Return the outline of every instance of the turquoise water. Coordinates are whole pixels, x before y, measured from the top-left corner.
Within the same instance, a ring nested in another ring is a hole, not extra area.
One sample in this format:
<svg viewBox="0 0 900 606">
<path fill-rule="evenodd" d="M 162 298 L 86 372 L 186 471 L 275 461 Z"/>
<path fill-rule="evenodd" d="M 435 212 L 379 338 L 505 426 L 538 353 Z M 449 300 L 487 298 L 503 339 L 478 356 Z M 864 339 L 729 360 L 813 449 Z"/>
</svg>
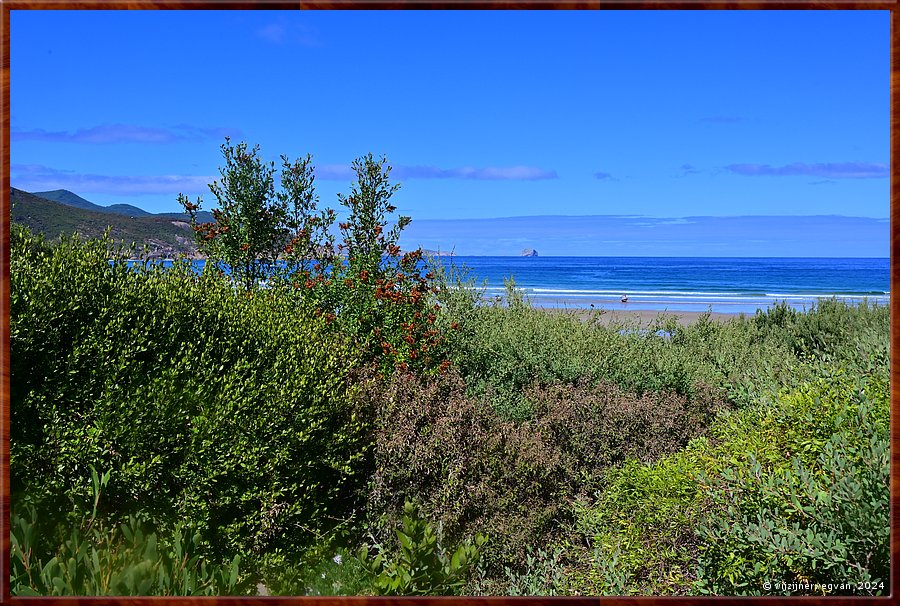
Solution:
<svg viewBox="0 0 900 606">
<path fill-rule="evenodd" d="M 834 297 L 851 302 L 889 303 L 889 258 L 696 258 L 664 257 L 442 257 L 443 264 L 466 268 L 479 286 L 486 281 L 485 296 L 490 297 L 503 296 L 505 279 L 512 277 L 534 305 L 543 307 L 590 308 L 625 310 L 711 311 L 727 313 L 751 313 L 783 300 L 796 309 L 808 309 L 820 298 Z M 620 302 L 623 295 L 628 295 L 627 303 Z"/>
</svg>

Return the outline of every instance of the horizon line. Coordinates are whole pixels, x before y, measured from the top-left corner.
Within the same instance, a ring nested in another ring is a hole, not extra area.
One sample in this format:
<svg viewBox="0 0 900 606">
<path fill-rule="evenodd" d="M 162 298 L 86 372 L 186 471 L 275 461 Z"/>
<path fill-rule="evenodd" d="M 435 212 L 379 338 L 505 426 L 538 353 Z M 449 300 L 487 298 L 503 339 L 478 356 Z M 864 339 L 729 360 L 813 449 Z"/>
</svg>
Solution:
<svg viewBox="0 0 900 606">
<path fill-rule="evenodd" d="M 890 216 L 880 217 L 857 215 L 832 214 L 794 214 L 774 215 L 770 214 L 750 215 L 746 214 L 736 215 L 697 215 L 671 216 L 624 214 L 547 214 L 525 215 L 511 215 L 492 217 L 425 218 L 411 218 L 415 222 L 432 221 L 483 221 L 513 219 L 537 219 L 598 217 L 624 219 L 635 218 L 666 219 L 743 218 L 777 218 L 800 217 L 828 217 L 859 218 L 877 220 L 890 220 Z M 87 202 L 103 208 L 121 205 L 128 205 L 139 209 L 151 215 L 157 215 L 184 212 L 180 210 L 156 212 L 149 211 L 142 207 L 130 202 L 119 202 L 109 205 L 97 204 L 68 189 L 62 188 L 37 192 L 32 192 L 16 187 L 12 183 L 9 187 L 40 197 L 40 193 L 67 192 L 78 197 Z M 55 202 L 67 206 L 72 206 L 62 202 Z"/>
</svg>

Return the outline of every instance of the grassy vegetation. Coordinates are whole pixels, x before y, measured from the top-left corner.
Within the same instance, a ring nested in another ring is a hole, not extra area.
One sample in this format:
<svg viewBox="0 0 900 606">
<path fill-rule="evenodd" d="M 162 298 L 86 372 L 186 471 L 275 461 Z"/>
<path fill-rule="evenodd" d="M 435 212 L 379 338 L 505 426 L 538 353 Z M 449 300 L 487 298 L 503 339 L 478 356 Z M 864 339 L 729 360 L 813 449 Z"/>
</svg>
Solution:
<svg viewBox="0 0 900 606">
<path fill-rule="evenodd" d="M 174 214 L 170 216 L 150 215 L 132 217 L 121 213 L 75 207 L 11 188 L 11 222 L 25 226 L 35 234 L 42 234 L 49 240 L 77 232 L 87 237 L 100 238 L 108 229 L 112 239 L 117 242 L 123 241 L 129 245 L 136 243 L 137 249 L 129 254 L 136 255 L 142 252 L 145 244 L 151 252 L 172 258 L 180 253 L 193 254 L 196 250 L 191 232 L 187 224 L 189 216 Z"/>
<path fill-rule="evenodd" d="M 51 244 L 13 225 L 11 267 L 11 473 L 13 500 L 12 593 L 17 594 L 465 594 L 544 595 L 630 594 L 817 594 L 823 589 L 764 589 L 764 584 L 848 580 L 854 586 L 829 592 L 854 595 L 888 593 L 888 308 L 827 301 L 802 315 L 780 305 L 752 317 L 682 326 L 663 316 L 657 322 L 671 337 L 536 310 L 512 290 L 508 307 L 489 304 L 437 266 L 429 279 L 410 271 L 417 260 L 398 261 L 390 271 L 415 278 L 405 282 L 361 274 L 313 277 L 305 285 L 282 281 L 248 293 L 212 269 L 197 276 L 187 265 L 127 267 L 120 255 L 109 261 L 109 241 L 66 238 Z"/>
</svg>

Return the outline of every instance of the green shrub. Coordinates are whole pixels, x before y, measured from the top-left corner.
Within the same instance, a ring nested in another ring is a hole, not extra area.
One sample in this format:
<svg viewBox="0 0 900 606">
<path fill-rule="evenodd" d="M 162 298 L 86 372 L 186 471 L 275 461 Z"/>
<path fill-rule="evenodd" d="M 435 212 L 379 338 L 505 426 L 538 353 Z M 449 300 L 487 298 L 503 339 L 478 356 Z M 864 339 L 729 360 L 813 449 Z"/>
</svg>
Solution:
<svg viewBox="0 0 900 606">
<path fill-rule="evenodd" d="M 302 313 L 291 297 L 279 289 L 243 294 L 211 269 L 198 277 L 185 262 L 165 270 L 151 265 L 129 268 L 119 259 L 109 262 L 108 242 L 67 239 L 50 248 L 23 234 L 13 240 L 11 266 L 12 431 L 10 472 L 14 492 L 39 496 L 49 512 L 72 496 L 86 501 L 88 466 L 113 470 L 103 513 L 122 515 L 142 510 L 159 523 L 184 518 L 197 522 L 204 550 L 217 557 L 258 557 L 281 549 L 297 554 L 323 537 L 357 505 L 357 492 L 369 475 L 370 419 L 354 397 L 359 354 L 320 320 Z"/>
<path fill-rule="evenodd" d="M 768 334 L 742 315 L 726 321 L 714 321 L 705 315 L 689 325 L 676 327 L 671 343 L 683 357 L 689 358 L 696 374 L 706 383 L 724 390 L 729 401 L 739 408 L 761 401 L 771 402 L 785 383 L 798 377 L 798 361 L 793 351 L 778 339 Z"/>
<path fill-rule="evenodd" d="M 314 558 L 308 558 L 304 561 L 295 561 L 285 558 L 279 560 L 276 565 L 274 561 L 270 561 L 269 566 L 270 572 L 260 590 L 262 595 L 283 596 L 351 596 L 374 595 L 371 572 L 367 566 L 345 548 L 335 548 L 324 549 Z"/>
<path fill-rule="evenodd" d="M 847 424 L 862 432 L 886 431 L 889 405 L 887 369 L 873 375 L 854 375 L 842 369 L 819 370 L 820 378 L 789 390 L 785 389 L 773 403 L 761 403 L 744 411 L 723 413 L 710 434 L 721 443 L 721 449 L 726 449 L 744 466 L 752 453 L 761 464 L 789 467 L 793 456 L 800 456 L 805 464 L 812 464 L 836 431 Z M 852 420 L 857 419 L 860 407 L 873 410 L 864 427 Z"/>
<path fill-rule="evenodd" d="M 695 578 L 697 539 L 694 532 L 701 513 L 702 496 L 696 476 L 709 464 L 707 458 L 711 456 L 709 439 L 702 437 L 694 440 L 682 451 L 647 465 L 632 460 L 606 474 L 604 487 L 593 501 L 583 500 L 576 504 L 576 536 L 586 537 L 586 542 L 574 540 L 570 555 L 573 565 L 567 578 L 566 591 L 582 595 L 626 595 L 683 594 L 692 593 L 692 582 Z"/>
<path fill-rule="evenodd" d="M 246 575 L 239 575 L 240 556 L 223 566 L 212 565 L 198 554 L 201 534 L 179 520 L 168 533 L 144 532 L 147 521 L 143 514 L 131 515 L 121 525 L 109 524 L 96 516 L 101 491 L 107 484 L 110 476 L 108 472 L 101 477 L 92 469 L 93 508 L 90 516 L 76 504 L 73 513 L 78 522 L 72 527 L 48 528 L 46 523 L 39 525 L 37 509 L 33 502 L 21 501 L 11 514 L 10 595 L 27 596 L 97 595 L 221 595 L 247 593 Z M 51 544 L 53 537 L 62 535 L 60 545 Z"/>
<path fill-rule="evenodd" d="M 479 561 L 462 590 L 463 594 L 469 596 L 548 596 L 565 595 L 566 580 L 568 573 L 565 548 L 554 545 L 538 548 L 528 546 L 524 561 L 515 566 L 505 566 L 500 574 L 484 566 L 483 559 Z"/>
<path fill-rule="evenodd" d="M 699 338 L 683 336 L 685 332 L 698 333 L 698 329 L 676 329 L 672 318 L 663 316 L 647 329 L 634 324 L 602 323 L 599 311 L 586 319 L 574 312 L 548 311 L 531 307 L 526 301 L 512 297 L 510 306 L 479 304 L 469 286 L 458 279 L 456 284 L 444 284 L 438 297 L 443 302 L 441 327 L 457 327 L 457 331 L 446 331 L 451 359 L 466 379 L 471 395 L 482 397 L 489 393 L 499 414 L 508 419 L 525 420 L 534 417 L 534 412 L 522 391 L 535 382 L 545 385 L 583 381 L 613 383 L 638 395 L 654 391 L 672 391 L 692 398 L 697 385 L 704 384 L 724 393 L 725 378 L 706 360 L 712 347 L 707 334 Z M 710 321 L 708 333 L 717 333 L 722 327 Z M 746 352 L 746 347 L 735 340 L 733 351 Z M 670 339 L 656 333 L 665 330 L 674 337 Z M 744 356 L 734 362 L 735 367 L 745 363 Z"/>
<path fill-rule="evenodd" d="M 370 572 L 364 563 L 345 550 L 339 550 L 333 558 L 327 558 L 308 575 L 303 595 L 319 596 L 347 596 L 370 595 L 374 594 Z M 299 595 L 293 592 L 281 595 Z"/>
<path fill-rule="evenodd" d="M 481 550 L 488 540 L 484 535 L 476 534 L 473 542 L 467 539 L 455 548 L 445 549 L 442 544 L 442 534 L 439 526 L 436 531 L 432 524 L 420 517 L 419 508 L 409 501 L 404 506 L 401 530 L 396 531 L 400 551 L 391 560 L 383 550 L 370 561 L 368 547 L 361 548 L 358 555 L 359 560 L 367 565 L 372 572 L 374 588 L 379 595 L 450 595 L 457 594 L 471 570 L 477 563 Z"/>
<path fill-rule="evenodd" d="M 725 468 L 719 475 L 708 479 L 711 512 L 698 531 L 702 540 L 698 588 L 705 593 L 728 594 L 886 594 L 889 590 L 889 447 L 886 416 L 876 415 L 877 405 L 853 400 L 853 393 L 844 395 L 845 406 L 833 416 L 832 435 L 822 444 L 814 427 L 807 437 L 800 432 L 789 437 L 799 452 L 790 459 L 790 466 L 751 458 L 745 466 Z M 838 589 L 766 587 L 763 583 L 850 583 L 851 587 Z M 802 430 L 806 419 L 801 415 L 793 421 Z M 867 584 L 861 593 L 856 583 Z"/>
<path fill-rule="evenodd" d="M 886 368 L 874 375 L 852 375 L 844 371 L 817 367 L 820 379 L 781 394 L 775 401 L 724 412 L 710 427 L 708 436 L 693 440 L 685 450 L 649 465 L 630 462 L 605 474 L 604 485 L 593 500 L 583 500 L 576 508 L 576 525 L 567 559 L 572 562 L 566 592 L 581 594 L 765 593 L 762 583 L 880 579 L 887 584 L 887 447 L 889 396 Z"/>
<path fill-rule="evenodd" d="M 11 520 L 11 595 L 28 596 L 101 595 L 231 595 L 239 593 L 238 580 L 240 556 L 235 556 L 230 566 L 211 566 L 196 554 L 199 549 L 200 532 L 185 534 L 185 529 L 176 524 L 171 536 L 158 538 L 156 533 L 145 533 L 140 529 L 144 522 L 140 516 L 132 516 L 117 528 L 94 527 L 85 532 L 76 527 L 53 555 L 46 560 L 34 556 L 33 547 L 35 540 L 33 528 L 37 515 L 35 508 L 27 508 L 28 519 L 13 513 Z"/>
<path fill-rule="evenodd" d="M 496 306 L 482 306 L 466 311 L 462 305 L 457 304 L 443 323 L 460 325 L 459 335 L 455 335 L 451 355 L 453 362 L 461 371 L 478 396 L 490 391 L 500 399 L 514 395 L 535 381 L 550 383 L 561 381 L 573 382 L 584 376 L 594 377 L 593 362 L 610 336 L 597 333 L 588 325 L 566 314 L 550 314 L 540 310 L 522 306 L 511 308 Z M 526 418 L 528 411 L 523 415 L 503 415 L 509 417 Z"/>
<path fill-rule="evenodd" d="M 877 356 L 885 349 L 889 326 L 889 307 L 865 302 L 855 305 L 846 303 L 835 298 L 820 300 L 804 313 L 798 312 L 782 302 L 764 311 L 758 311 L 753 320 L 756 327 L 764 334 L 789 346 L 798 357 L 808 356 L 864 363 L 871 356 Z"/>
<path fill-rule="evenodd" d="M 782 303 L 750 318 L 741 315 L 727 321 L 714 321 L 707 315 L 686 326 L 679 325 L 671 315 L 662 314 L 647 326 L 625 321 L 604 322 L 603 312 L 581 313 L 535 309 L 520 294 L 508 294 L 509 305 L 488 304 L 458 269 L 441 266 L 439 299 L 443 305 L 440 324 L 451 343 L 449 349 L 453 361 L 465 378 L 472 394 L 482 396 L 490 392 L 498 412 L 506 418 L 527 419 L 534 415 L 521 390 L 536 381 L 545 384 L 583 380 L 612 382 L 633 393 L 670 390 L 693 398 L 695 385 L 708 385 L 740 408 L 762 400 L 772 402 L 782 387 L 799 385 L 812 379 L 812 361 L 871 371 L 886 364 L 888 351 L 888 315 L 886 306 L 849 304 L 827 299 L 803 314 Z M 445 330 L 454 325 L 458 331 Z"/>
</svg>

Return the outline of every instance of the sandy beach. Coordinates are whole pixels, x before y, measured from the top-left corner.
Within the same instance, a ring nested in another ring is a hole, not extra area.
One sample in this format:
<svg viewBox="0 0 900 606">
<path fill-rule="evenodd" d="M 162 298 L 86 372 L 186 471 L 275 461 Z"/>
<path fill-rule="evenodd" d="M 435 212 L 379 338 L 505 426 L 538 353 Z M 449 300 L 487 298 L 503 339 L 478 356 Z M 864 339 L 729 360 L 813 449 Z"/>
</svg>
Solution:
<svg viewBox="0 0 900 606">
<path fill-rule="evenodd" d="M 697 320 L 700 316 L 705 316 L 707 312 L 682 311 L 644 310 L 603 310 L 599 312 L 591 310 L 579 309 L 541 308 L 550 313 L 560 313 L 574 315 L 580 319 L 587 320 L 596 317 L 602 323 L 607 325 L 614 322 L 626 324 L 638 323 L 642 328 L 651 324 L 662 314 L 675 317 L 680 325 L 688 325 Z M 714 312 L 709 314 L 710 319 L 714 321 L 726 322 L 732 319 L 738 318 L 743 314 L 722 313 Z"/>
</svg>

